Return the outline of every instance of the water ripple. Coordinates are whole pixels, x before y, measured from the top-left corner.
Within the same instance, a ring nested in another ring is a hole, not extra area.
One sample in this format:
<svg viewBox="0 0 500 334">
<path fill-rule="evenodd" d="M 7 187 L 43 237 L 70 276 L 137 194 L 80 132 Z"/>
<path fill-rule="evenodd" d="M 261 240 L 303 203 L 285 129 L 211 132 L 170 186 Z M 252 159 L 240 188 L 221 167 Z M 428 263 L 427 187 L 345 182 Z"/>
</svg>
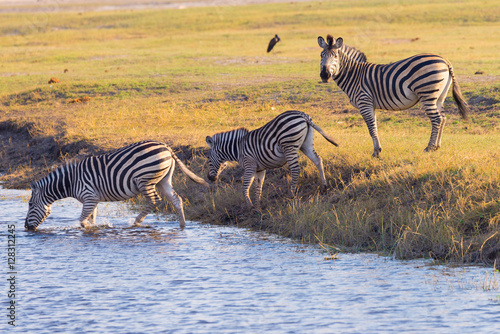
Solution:
<svg viewBox="0 0 500 334">
<path fill-rule="evenodd" d="M 0 190 L 0 202 L 5 216 L 0 233 L 2 240 L 6 240 L 7 224 L 16 224 L 18 282 L 17 287 L 18 316 L 16 331 L 33 333 L 253 333 L 333 333 L 425 332 L 442 333 L 500 331 L 500 293 L 498 289 L 499 274 L 489 269 L 474 267 L 456 268 L 431 265 L 428 261 L 397 261 L 370 254 L 341 254 L 335 261 L 323 261 L 324 254 L 315 247 L 297 244 L 287 239 L 230 227 L 215 227 L 189 222 L 184 230 L 178 230 L 178 222 L 150 214 L 142 227 L 132 227 L 134 213 L 129 211 L 126 205 L 117 203 L 99 204 L 98 227 L 87 230 L 81 229 L 76 221 L 82 206 L 74 200 L 56 202 L 51 215 L 36 233 L 23 231 L 23 222 L 27 209 L 27 192 Z"/>
</svg>

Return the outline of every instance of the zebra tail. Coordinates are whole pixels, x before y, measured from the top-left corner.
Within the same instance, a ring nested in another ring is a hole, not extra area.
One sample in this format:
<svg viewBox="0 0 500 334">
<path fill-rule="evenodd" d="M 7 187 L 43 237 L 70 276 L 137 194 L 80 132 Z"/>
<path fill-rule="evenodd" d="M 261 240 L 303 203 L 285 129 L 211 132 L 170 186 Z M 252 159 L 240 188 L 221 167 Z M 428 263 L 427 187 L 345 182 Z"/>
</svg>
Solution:
<svg viewBox="0 0 500 334">
<path fill-rule="evenodd" d="M 324 132 L 321 128 L 312 122 L 312 119 L 309 123 L 312 127 L 322 135 L 327 141 L 336 146 L 339 146 L 339 144 L 335 142 L 335 140 Z"/>
<path fill-rule="evenodd" d="M 210 188 L 210 185 L 202 178 L 198 176 L 193 172 L 177 157 L 173 151 L 169 148 L 170 151 L 173 157 L 183 173 L 187 176 L 193 181 L 206 187 Z"/>
<path fill-rule="evenodd" d="M 461 92 L 459 85 L 455 78 L 453 69 L 452 65 L 448 61 L 449 72 L 452 78 L 453 84 L 453 90 L 452 88 L 453 97 L 458 107 L 460 114 L 464 120 L 468 120 L 468 115 L 470 111 L 467 103 L 464 99 Z"/>
</svg>

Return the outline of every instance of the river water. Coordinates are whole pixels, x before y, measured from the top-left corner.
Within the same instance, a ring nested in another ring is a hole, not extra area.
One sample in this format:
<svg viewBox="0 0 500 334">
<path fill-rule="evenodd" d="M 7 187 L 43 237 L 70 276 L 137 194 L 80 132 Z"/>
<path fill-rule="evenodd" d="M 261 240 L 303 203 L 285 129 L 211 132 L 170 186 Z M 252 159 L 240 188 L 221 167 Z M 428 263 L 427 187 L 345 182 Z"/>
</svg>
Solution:
<svg viewBox="0 0 500 334">
<path fill-rule="evenodd" d="M 26 232 L 23 225 L 28 205 L 29 192 L 0 189 L 0 202 L 2 215 L 0 237 L 2 241 L 4 282 L 14 275 L 15 298 L 8 297 L 7 288 L 2 289 L 2 313 L 0 329 L 26 333 L 382 333 L 386 332 L 477 333 L 500 333 L 500 274 L 488 268 L 436 266 L 427 261 L 400 261 L 369 254 L 339 254 L 337 260 L 325 260 L 325 255 L 320 248 L 269 235 L 231 227 L 211 226 L 188 221 L 186 229 L 180 231 L 175 217 L 147 216 L 143 227 L 131 227 L 135 214 L 123 203 L 100 203 L 97 221 L 98 228 L 88 231 L 80 230 L 77 221 L 82 205 L 71 199 L 55 202 L 50 216 L 39 228 L 39 232 Z M 15 235 L 15 266 L 12 272 L 8 267 L 7 244 L 8 234 Z M 10 300 L 15 302 L 15 328 L 8 324 Z M 15 223 L 15 232 L 7 227 Z"/>
</svg>

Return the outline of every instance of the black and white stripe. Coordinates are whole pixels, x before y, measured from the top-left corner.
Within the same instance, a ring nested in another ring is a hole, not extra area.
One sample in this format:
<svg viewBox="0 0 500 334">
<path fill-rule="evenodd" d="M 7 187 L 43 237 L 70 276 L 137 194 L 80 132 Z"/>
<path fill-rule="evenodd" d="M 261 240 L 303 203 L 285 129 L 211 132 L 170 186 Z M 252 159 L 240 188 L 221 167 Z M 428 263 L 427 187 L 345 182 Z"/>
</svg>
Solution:
<svg viewBox="0 0 500 334">
<path fill-rule="evenodd" d="M 314 129 L 331 143 L 337 146 L 334 140 L 324 133 L 322 129 L 313 123 L 311 118 L 303 112 L 293 110 L 284 112 L 262 127 L 251 131 L 243 128 L 227 132 L 215 134 L 214 136 L 205 138 L 210 149 L 208 155 L 209 172 L 207 177 L 214 182 L 225 166 L 227 161 L 237 161 L 244 168 L 243 185 L 244 196 L 248 205 L 252 206 L 249 194 L 250 187 L 255 178 L 256 182 L 255 198 L 257 209 L 260 205 L 260 198 L 262 185 L 265 177 L 266 170 L 280 167 L 288 163 L 292 177 L 291 190 L 294 195 L 300 173 L 300 167 L 298 163 L 298 153 L 299 149 L 315 164 L 319 171 L 322 184 L 326 188 L 326 182 L 322 160 L 314 150 Z"/>
<path fill-rule="evenodd" d="M 94 224 L 98 203 L 105 201 L 119 201 L 129 199 L 141 193 L 147 198 L 148 204 L 135 220 L 135 224 L 140 224 L 144 219 L 154 208 L 160 199 L 157 189 L 169 199 L 175 207 L 178 214 L 181 227 L 185 226 L 182 198 L 175 192 L 172 186 L 172 177 L 176 161 L 182 172 L 195 182 L 208 186 L 206 182 L 188 169 L 177 157 L 168 146 L 163 143 L 155 141 L 141 141 L 102 155 L 89 157 L 75 164 L 68 164 L 57 169 L 44 178 L 31 184 L 32 194 L 29 204 L 29 208 L 24 227 L 29 230 L 35 230 L 46 218 L 50 213 L 50 205 L 57 200 L 69 197 L 75 198 L 84 204 L 79 221 L 83 227 Z"/>
<path fill-rule="evenodd" d="M 318 37 L 318 45 L 324 49 L 321 53 L 321 79 L 326 83 L 331 77 L 348 96 L 352 105 L 360 110 L 362 116 L 366 123 L 373 141 L 374 151 L 373 156 L 377 157 L 382 149 L 378 137 L 375 109 L 394 110 L 406 110 L 420 101 L 430 119 L 432 127 L 431 136 L 426 151 L 437 150 L 441 145 L 441 138 L 446 119 L 443 110 L 443 104 L 451 84 L 453 83 L 453 96 L 458 106 L 462 118 L 467 118 L 468 107 L 462 96 L 460 89 L 456 81 L 451 63 L 443 57 L 433 54 L 420 54 L 394 63 L 383 65 L 368 63 L 364 54 L 351 47 L 343 44 L 342 38 L 335 39 L 328 34 L 326 43 L 322 36 Z"/>
</svg>

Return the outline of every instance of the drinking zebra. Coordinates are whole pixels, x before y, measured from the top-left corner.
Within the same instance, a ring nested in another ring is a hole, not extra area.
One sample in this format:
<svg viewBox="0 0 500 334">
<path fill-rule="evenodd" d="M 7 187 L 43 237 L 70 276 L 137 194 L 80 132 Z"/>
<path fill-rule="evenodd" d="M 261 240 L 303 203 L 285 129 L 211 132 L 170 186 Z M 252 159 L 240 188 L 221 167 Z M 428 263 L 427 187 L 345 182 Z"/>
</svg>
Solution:
<svg viewBox="0 0 500 334">
<path fill-rule="evenodd" d="M 404 110 L 413 106 L 420 100 L 431 122 L 432 128 L 429 144 L 424 151 L 437 150 L 441 145 L 441 138 L 446 119 L 443 110 L 443 104 L 451 84 L 453 82 L 453 96 L 462 117 L 467 119 L 468 106 L 463 98 L 451 64 L 446 58 L 433 54 L 420 54 L 391 64 L 383 65 L 368 63 L 364 54 L 353 48 L 343 44 L 343 39 L 339 37 L 335 40 L 332 36 L 328 34 L 326 43 L 322 36 L 318 37 L 318 44 L 323 50 L 321 54 L 321 80 L 326 83 L 331 77 L 348 96 L 352 105 L 359 109 L 372 138 L 374 149 L 373 156 L 377 158 L 382 149 L 378 137 L 375 109 L 394 110 Z"/>
<path fill-rule="evenodd" d="M 84 205 L 79 219 L 81 226 L 86 227 L 94 224 L 97 213 L 97 206 L 100 201 L 119 201 L 131 198 L 141 193 L 147 200 L 147 205 L 134 222 L 138 226 L 154 208 L 160 199 L 156 187 L 171 201 L 177 212 L 181 228 L 185 227 L 185 220 L 182 199 L 174 190 L 172 184 L 172 178 L 176 161 L 182 172 L 195 182 L 209 187 L 208 183 L 193 173 L 186 167 L 166 144 L 155 141 L 142 141 L 124 147 L 103 155 L 88 157 L 74 164 L 67 164 L 57 169 L 44 178 L 31 184 L 32 194 L 29 204 L 29 208 L 25 222 L 25 229 L 34 231 L 47 217 L 50 213 L 50 205 L 57 200 L 69 197 L 77 198 Z"/>
<path fill-rule="evenodd" d="M 287 162 L 292 174 L 291 191 L 294 195 L 300 173 L 300 167 L 298 163 L 298 153 L 299 149 L 314 163 L 319 171 L 322 185 L 326 188 L 326 182 L 322 160 L 314 150 L 314 129 L 320 133 L 325 139 L 337 147 L 339 145 L 320 128 L 314 124 L 310 116 L 300 111 L 292 110 L 283 113 L 262 127 L 251 131 L 243 128 L 221 133 L 206 137 L 206 142 L 210 148 L 208 154 L 208 164 L 209 168 L 208 179 L 214 182 L 227 164 L 226 161 L 237 161 L 244 168 L 243 185 L 243 192 L 247 203 L 251 208 L 252 204 L 249 194 L 251 183 L 256 180 L 255 196 L 256 208 L 260 209 L 260 201 L 261 191 L 267 169 L 282 167 Z"/>
</svg>

